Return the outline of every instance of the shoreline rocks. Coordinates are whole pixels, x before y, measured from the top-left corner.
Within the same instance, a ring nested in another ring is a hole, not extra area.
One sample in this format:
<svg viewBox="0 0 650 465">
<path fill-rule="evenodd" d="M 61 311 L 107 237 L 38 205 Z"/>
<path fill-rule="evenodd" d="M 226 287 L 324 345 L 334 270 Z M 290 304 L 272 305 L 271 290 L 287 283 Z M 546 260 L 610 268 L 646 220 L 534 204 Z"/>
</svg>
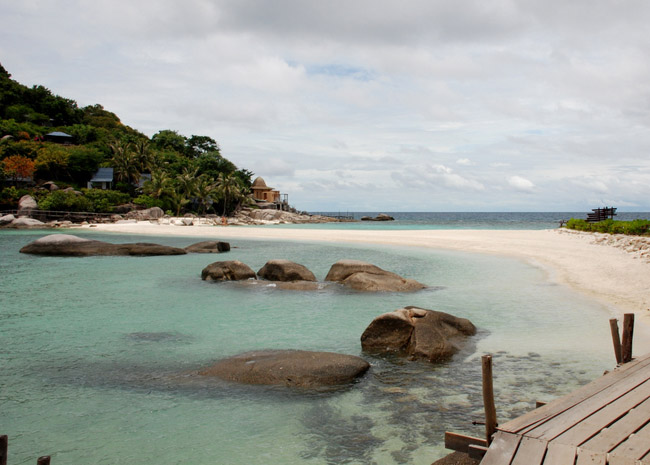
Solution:
<svg viewBox="0 0 650 465">
<path fill-rule="evenodd" d="M 364 221 L 395 221 L 394 217 L 388 215 L 383 213 L 380 213 L 375 217 L 364 216 L 359 220 Z"/>
<path fill-rule="evenodd" d="M 303 281 L 315 282 L 316 278 L 314 274 L 303 265 L 288 260 L 280 259 L 275 259 L 267 262 L 256 274 L 261 278 L 270 281 L 288 282 Z"/>
<path fill-rule="evenodd" d="M 327 352 L 318 352 L 295 350 L 264 350 L 243 353 L 220 361 L 210 367 L 199 371 L 199 375 L 206 376 L 214 376 L 224 380 L 243 384 L 264 385 L 281 385 L 290 387 L 313 388 L 348 384 L 364 374 L 370 367 L 369 363 L 361 358 L 356 356 Z"/>
<path fill-rule="evenodd" d="M 256 279 L 256 273 L 247 265 L 237 260 L 233 260 L 231 261 L 221 261 L 212 263 L 203 269 L 201 276 L 204 281 L 238 281 L 243 280 Z"/>
<path fill-rule="evenodd" d="M 395 353 L 407 356 L 412 359 L 422 359 L 431 362 L 438 362 L 447 360 L 457 353 L 466 342 L 467 337 L 476 334 L 476 328 L 469 320 L 441 312 L 409 306 L 376 317 L 365 330 L 361 337 L 361 344 L 364 351 L 374 353 Z"/>
</svg>

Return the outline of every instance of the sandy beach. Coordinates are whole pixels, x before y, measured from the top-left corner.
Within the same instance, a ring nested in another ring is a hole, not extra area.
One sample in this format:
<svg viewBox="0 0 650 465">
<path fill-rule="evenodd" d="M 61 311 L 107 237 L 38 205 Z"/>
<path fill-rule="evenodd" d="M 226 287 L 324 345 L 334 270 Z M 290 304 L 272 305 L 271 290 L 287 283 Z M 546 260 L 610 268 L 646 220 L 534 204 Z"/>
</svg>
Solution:
<svg viewBox="0 0 650 465">
<path fill-rule="evenodd" d="M 203 225 L 181 226 L 158 224 L 146 222 L 124 224 L 105 224 L 93 225 L 92 229 L 105 232 L 154 235 L 169 235 L 218 239 L 232 242 L 239 238 L 293 241 L 316 241 L 432 248 L 454 250 L 472 253 L 496 254 L 518 258 L 545 270 L 551 282 L 569 286 L 573 289 L 605 304 L 622 325 L 622 313 L 635 313 L 636 326 L 634 350 L 638 353 L 650 352 L 650 262 L 636 250 L 621 244 L 613 245 L 600 235 L 561 230 L 352 230 L 280 228 L 272 226 L 252 227 L 219 227 Z"/>
</svg>

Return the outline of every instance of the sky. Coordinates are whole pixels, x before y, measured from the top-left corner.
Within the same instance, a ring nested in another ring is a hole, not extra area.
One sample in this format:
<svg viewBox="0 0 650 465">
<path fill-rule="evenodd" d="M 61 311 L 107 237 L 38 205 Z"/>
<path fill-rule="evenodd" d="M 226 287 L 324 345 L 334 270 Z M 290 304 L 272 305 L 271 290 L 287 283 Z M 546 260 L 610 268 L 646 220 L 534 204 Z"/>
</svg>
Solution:
<svg viewBox="0 0 650 465">
<path fill-rule="evenodd" d="M 397 0 L 20 0 L 0 0 L 0 63 L 20 84 L 43 86 L 84 106 L 98 103 L 119 116 L 122 122 L 150 136 L 166 128 L 187 136 L 206 134 L 217 141 L 224 157 L 264 178 L 267 184 L 287 194 L 292 206 L 306 211 L 588 211 L 595 207 L 616 206 L 621 211 L 650 211 L 650 3 L 646 0 Z"/>
</svg>

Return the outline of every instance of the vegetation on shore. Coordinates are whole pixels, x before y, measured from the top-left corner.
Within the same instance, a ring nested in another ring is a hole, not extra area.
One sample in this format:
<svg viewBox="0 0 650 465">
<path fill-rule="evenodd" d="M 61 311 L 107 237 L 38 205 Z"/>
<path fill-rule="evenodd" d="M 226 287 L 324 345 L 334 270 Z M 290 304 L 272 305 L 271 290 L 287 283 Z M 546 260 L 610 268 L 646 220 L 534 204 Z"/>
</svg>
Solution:
<svg viewBox="0 0 650 465">
<path fill-rule="evenodd" d="M 252 172 L 238 167 L 222 155 L 217 142 L 209 136 L 192 135 L 188 138 L 171 129 L 160 130 L 150 138 L 121 122 L 117 115 L 106 110 L 99 104 L 79 108 L 75 101 L 55 95 L 43 86 L 28 87 L 11 79 L 11 75 L 0 64 L 0 210 L 16 209 L 20 196 L 29 194 L 36 198 L 41 209 L 72 211 L 111 212 L 115 206 L 128 203 L 149 207 L 157 206 L 170 213 L 179 215 L 185 212 L 229 214 L 245 201 L 250 190 Z M 84 188 L 100 167 L 112 167 L 114 171 L 113 191 Z M 56 131 L 72 135 L 72 144 L 62 144 L 46 140 L 46 135 Z M 53 181 L 60 190 L 43 189 L 43 183 Z"/>
<path fill-rule="evenodd" d="M 568 220 L 565 226 L 566 228 L 580 231 L 616 234 L 634 235 L 645 236 L 650 235 L 650 220 L 640 219 L 629 221 L 619 221 L 610 219 L 594 223 L 590 223 L 585 220 L 572 218 Z"/>
</svg>

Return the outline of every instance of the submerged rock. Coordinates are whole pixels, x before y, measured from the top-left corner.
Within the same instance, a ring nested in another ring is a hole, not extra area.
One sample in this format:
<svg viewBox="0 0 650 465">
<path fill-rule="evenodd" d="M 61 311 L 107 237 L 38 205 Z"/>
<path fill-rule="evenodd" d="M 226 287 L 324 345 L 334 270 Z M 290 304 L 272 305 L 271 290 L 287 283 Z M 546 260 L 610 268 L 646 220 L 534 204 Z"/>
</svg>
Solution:
<svg viewBox="0 0 650 465">
<path fill-rule="evenodd" d="M 326 281 L 335 281 L 354 289 L 364 291 L 382 291 L 403 292 L 421 290 L 427 286 L 415 280 L 404 278 L 394 273 L 389 272 L 369 263 L 355 260 L 340 260 L 331 267 L 326 277 Z"/>
<path fill-rule="evenodd" d="M 68 256 L 118 256 L 122 255 L 141 256 L 170 255 L 179 255 L 188 253 L 184 250 L 179 248 L 149 243 L 137 243 L 115 244 L 83 238 L 77 236 L 64 234 L 53 234 L 41 238 L 23 247 L 19 252 L 23 253 L 41 255 Z"/>
<path fill-rule="evenodd" d="M 249 266 L 237 260 L 231 261 L 223 261 L 215 262 L 209 265 L 202 270 L 202 279 L 210 281 L 235 281 L 252 279 L 256 279 L 256 274 Z"/>
<path fill-rule="evenodd" d="M 282 385 L 294 387 L 311 388 L 340 385 L 350 383 L 363 374 L 369 369 L 370 365 L 360 357 L 335 353 L 288 350 L 267 350 L 243 353 L 223 360 L 210 367 L 200 371 L 199 374 L 205 376 L 215 376 L 225 380 L 247 384 L 276 385 Z"/>
<path fill-rule="evenodd" d="M 221 253 L 230 251 L 230 243 L 226 242 L 216 241 L 204 241 L 185 247 L 185 250 L 189 253 Z"/>
<path fill-rule="evenodd" d="M 304 281 L 315 282 L 316 278 L 314 274 L 303 265 L 288 260 L 280 259 L 275 259 L 267 262 L 257 273 L 260 278 L 272 281 L 290 282 L 295 281 Z"/>
<path fill-rule="evenodd" d="M 373 320 L 361 336 L 362 350 L 377 353 L 398 353 L 417 359 L 423 359 L 433 362 L 443 361 L 452 357 L 461 347 L 465 342 L 467 337 L 476 334 L 476 328 L 469 320 L 441 312 L 409 306 L 398 310 L 380 315 Z"/>
</svg>

